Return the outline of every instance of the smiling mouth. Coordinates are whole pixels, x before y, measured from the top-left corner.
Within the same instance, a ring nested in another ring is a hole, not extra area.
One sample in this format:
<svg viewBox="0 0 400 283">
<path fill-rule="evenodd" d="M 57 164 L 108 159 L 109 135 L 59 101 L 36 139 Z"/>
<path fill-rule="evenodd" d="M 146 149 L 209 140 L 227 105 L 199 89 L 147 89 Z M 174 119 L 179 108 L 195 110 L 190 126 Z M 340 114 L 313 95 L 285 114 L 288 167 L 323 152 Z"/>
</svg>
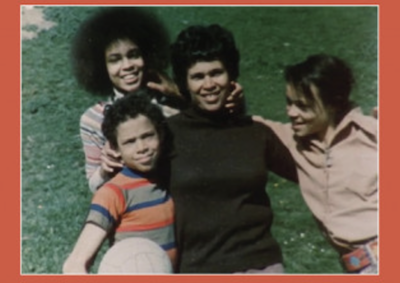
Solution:
<svg viewBox="0 0 400 283">
<path fill-rule="evenodd" d="M 292 122 L 291 125 L 292 123 L 292 128 L 296 130 L 297 129 L 298 129 L 304 126 L 306 124 L 302 122 L 301 123 L 299 122 Z"/>
<path fill-rule="evenodd" d="M 145 156 L 144 156 L 136 159 L 136 161 L 142 164 L 148 164 L 152 162 L 153 158 L 153 154 Z"/>
<path fill-rule="evenodd" d="M 133 83 L 135 83 L 139 81 L 139 73 L 134 73 L 136 74 L 129 74 L 122 77 L 122 78 L 124 81 L 124 82 L 132 84 Z"/>
<path fill-rule="evenodd" d="M 202 96 L 207 103 L 213 103 L 218 101 L 219 95 L 218 93 L 211 93 L 213 94 L 208 94 L 202 95 Z"/>
</svg>

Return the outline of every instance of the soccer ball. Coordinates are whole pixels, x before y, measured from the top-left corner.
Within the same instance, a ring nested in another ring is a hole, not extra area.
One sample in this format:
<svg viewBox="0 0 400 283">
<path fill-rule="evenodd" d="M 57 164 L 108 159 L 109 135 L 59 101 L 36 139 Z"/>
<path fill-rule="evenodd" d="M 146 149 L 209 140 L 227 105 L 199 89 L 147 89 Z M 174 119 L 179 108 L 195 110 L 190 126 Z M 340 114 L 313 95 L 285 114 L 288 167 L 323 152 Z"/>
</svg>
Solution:
<svg viewBox="0 0 400 283">
<path fill-rule="evenodd" d="M 105 254 L 100 263 L 98 270 L 98 274 L 144 274 L 167 273 L 172 273 L 173 271 L 170 259 L 165 251 L 156 243 L 148 239 L 144 238 L 133 237 L 124 239 L 114 244 Z"/>
</svg>

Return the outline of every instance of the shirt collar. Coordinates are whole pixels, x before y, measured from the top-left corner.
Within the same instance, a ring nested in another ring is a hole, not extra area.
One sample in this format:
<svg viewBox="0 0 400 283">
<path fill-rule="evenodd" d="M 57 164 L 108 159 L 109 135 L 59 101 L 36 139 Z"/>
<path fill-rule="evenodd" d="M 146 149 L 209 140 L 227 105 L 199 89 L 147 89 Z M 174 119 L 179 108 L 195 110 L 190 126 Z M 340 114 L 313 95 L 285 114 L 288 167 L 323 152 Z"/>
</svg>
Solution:
<svg viewBox="0 0 400 283">
<path fill-rule="evenodd" d="M 140 172 L 132 169 L 126 166 L 124 166 L 121 171 L 122 174 L 128 177 L 135 179 L 146 179 L 150 181 L 151 182 L 153 182 L 154 178 L 155 172 L 152 171 L 148 172 Z"/>
<path fill-rule="evenodd" d="M 112 101 L 116 101 L 116 100 L 121 98 L 124 97 L 124 94 L 116 89 L 117 88 L 113 88 L 114 95 L 111 98 Z"/>
<path fill-rule="evenodd" d="M 216 126 L 239 125 L 244 124 L 248 124 L 252 121 L 250 116 L 248 116 L 241 114 L 233 114 L 228 112 L 228 110 L 223 109 L 219 111 L 212 112 L 204 110 L 200 108 L 195 105 L 193 105 L 182 112 L 184 115 L 192 119 L 212 125 Z"/>
<path fill-rule="evenodd" d="M 335 132 L 335 136 L 341 131 L 352 124 L 355 124 L 364 131 L 372 135 L 376 135 L 377 130 L 376 123 L 377 119 L 371 116 L 364 116 L 360 107 L 356 107 L 351 110 L 342 120 L 338 125 L 336 128 Z"/>
<path fill-rule="evenodd" d="M 135 171 L 128 167 L 124 166 L 121 171 L 122 174 L 129 177 L 137 179 L 141 179 L 144 178 L 142 174 L 136 171 Z"/>
</svg>

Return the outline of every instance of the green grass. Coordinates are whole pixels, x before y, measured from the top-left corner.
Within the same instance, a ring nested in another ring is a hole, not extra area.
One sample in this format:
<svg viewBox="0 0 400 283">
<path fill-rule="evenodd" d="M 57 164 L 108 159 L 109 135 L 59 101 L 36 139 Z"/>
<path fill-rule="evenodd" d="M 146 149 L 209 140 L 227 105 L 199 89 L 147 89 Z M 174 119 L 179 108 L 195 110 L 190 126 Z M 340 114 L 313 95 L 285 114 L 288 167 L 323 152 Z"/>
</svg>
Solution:
<svg viewBox="0 0 400 283">
<path fill-rule="evenodd" d="M 99 99 L 86 93 L 78 87 L 70 71 L 69 60 L 70 41 L 79 24 L 95 7 L 54 7 L 45 7 L 45 14 L 48 19 L 57 23 L 51 30 L 40 32 L 37 38 L 22 42 L 22 193 L 21 272 L 38 274 L 49 273 L 60 273 L 63 262 L 73 246 L 86 216 L 91 197 L 84 174 L 84 159 L 78 130 L 80 114 Z M 249 112 L 281 121 L 285 120 L 282 70 L 284 65 L 302 60 L 309 54 L 323 52 L 334 54 L 348 60 L 354 69 L 358 82 L 352 98 L 367 112 L 377 104 L 377 8 L 371 7 L 155 7 L 156 11 L 168 26 L 172 40 L 180 30 L 192 24 L 205 23 L 218 23 L 230 29 L 234 34 L 241 52 L 241 73 L 239 81 L 244 86 Z M 319 232 L 296 186 L 272 175 L 268 189 L 276 215 L 273 232 L 283 249 L 287 273 L 341 273 L 336 254 L 327 244 Z"/>
</svg>

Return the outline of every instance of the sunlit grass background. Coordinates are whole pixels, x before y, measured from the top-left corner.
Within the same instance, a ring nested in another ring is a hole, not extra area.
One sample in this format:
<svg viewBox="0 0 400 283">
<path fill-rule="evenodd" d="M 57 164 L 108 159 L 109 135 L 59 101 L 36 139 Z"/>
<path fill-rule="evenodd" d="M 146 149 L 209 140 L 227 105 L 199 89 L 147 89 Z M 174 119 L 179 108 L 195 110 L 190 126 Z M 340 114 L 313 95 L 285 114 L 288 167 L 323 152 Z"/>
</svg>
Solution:
<svg viewBox="0 0 400 283">
<path fill-rule="evenodd" d="M 91 197 L 84 174 L 84 157 L 79 136 L 79 119 L 84 110 L 98 100 L 78 87 L 71 73 L 69 62 L 70 41 L 80 22 L 98 7 L 76 7 L 46 6 L 44 10 L 45 18 L 56 23 L 52 29 L 40 32 L 36 38 L 22 41 L 22 174 L 21 205 L 22 221 L 21 244 L 21 272 L 38 274 L 49 273 L 60 273 L 63 262 L 72 248 L 84 222 Z M 367 112 L 378 103 L 377 98 L 378 83 L 377 78 L 378 57 L 377 48 L 377 7 L 265 7 L 151 7 L 165 22 L 173 40 L 180 30 L 192 24 L 207 23 L 218 23 L 234 32 L 241 54 L 241 72 L 239 80 L 244 88 L 249 112 L 285 122 L 284 99 L 282 72 L 284 65 L 302 60 L 310 54 L 324 52 L 339 56 L 348 61 L 354 69 L 358 82 L 352 98 Z M 296 186 L 273 175 L 267 189 L 271 197 L 275 215 L 273 233 L 283 248 L 286 271 L 290 273 L 342 273 L 337 255 L 323 239 Z M 100 258 L 99 256 L 92 271 L 95 272 Z M 35 26 L 28 26 L 27 29 L 35 30 Z"/>
</svg>

